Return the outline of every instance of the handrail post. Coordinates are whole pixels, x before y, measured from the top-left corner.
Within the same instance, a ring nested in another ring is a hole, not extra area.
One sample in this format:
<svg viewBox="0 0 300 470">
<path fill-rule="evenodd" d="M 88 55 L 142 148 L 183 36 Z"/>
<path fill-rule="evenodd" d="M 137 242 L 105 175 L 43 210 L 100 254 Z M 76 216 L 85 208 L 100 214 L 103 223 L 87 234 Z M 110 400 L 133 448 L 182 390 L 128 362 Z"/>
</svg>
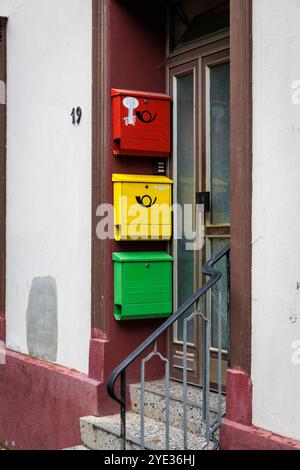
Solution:
<svg viewBox="0 0 300 470">
<path fill-rule="evenodd" d="M 120 417 L 121 421 L 120 426 L 121 450 L 126 450 L 126 369 L 125 369 L 121 371 L 120 384 L 120 395 L 121 399 L 120 410 Z"/>
</svg>

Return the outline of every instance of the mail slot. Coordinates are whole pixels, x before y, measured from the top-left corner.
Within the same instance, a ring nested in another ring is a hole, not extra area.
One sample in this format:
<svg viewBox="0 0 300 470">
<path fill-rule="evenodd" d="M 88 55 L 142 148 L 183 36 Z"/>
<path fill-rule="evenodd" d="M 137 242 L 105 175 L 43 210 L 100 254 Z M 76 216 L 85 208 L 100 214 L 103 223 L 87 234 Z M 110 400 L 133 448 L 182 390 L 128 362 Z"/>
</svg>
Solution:
<svg viewBox="0 0 300 470">
<path fill-rule="evenodd" d="M 113 174 L 112 178 L 114 186 L 114 206 L 115 210 L 114 231 L 115 240 L 119 241 L 126 240 L 169 240 L 172 235 L 171 190 L 173 181 L 167 177 L 150 175 L 137 175 Z"/>
<path fill-rule="evenodd" d="M 125 252 L 123 253 L 113 253 L 114 269 L 114 315 L 117 320 L 143 319 L 150 318 L 162 318 L 170 316 L 172 312 L 172 265 L 173 259 L 167 252 Z"/>
<path fill-rule="evenodd" d="M 147 93 L 143 92 L 112 89 L 113 130 L 113 151 L 114 155 L 158 157 L 168 157 L 170 154 L 170 137 L 171 97 L 163 94 Z"/>
</svg>

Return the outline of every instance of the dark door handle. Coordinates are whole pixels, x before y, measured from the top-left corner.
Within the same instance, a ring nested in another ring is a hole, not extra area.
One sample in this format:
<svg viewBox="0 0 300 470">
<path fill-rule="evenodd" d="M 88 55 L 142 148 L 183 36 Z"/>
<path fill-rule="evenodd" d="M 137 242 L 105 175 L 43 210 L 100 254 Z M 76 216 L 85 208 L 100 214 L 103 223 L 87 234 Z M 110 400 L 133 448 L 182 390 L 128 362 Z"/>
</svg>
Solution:
<svg viewBox="0 0 300 470">
<path fill-rule="evenodd" d="M 197 193 L 196 194 L 196 204 L 199 205 L 204 205 L 204 211 L 206 212 L 210 212 L 210 192 L 199 192 Z"/>
</svg>

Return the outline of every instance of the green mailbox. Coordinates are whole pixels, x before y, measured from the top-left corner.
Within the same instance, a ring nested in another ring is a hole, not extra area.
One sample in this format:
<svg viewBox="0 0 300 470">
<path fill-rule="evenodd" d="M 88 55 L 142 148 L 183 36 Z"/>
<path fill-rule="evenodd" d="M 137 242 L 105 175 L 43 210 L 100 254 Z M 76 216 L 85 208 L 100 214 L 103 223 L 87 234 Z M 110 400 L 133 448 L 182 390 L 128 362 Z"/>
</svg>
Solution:
<svg viewBox="0 0 300 470">
<path fill-rule="evenodd" d="M 172 267 L 173 259 L 167 252 L 123 252 L 121 253 L 113 253 L 114 269 L 114 315 L 117 320 L 124 320 L 154 318 L 162 318 L 170 316 L 172 312 Z"/>
</svg>

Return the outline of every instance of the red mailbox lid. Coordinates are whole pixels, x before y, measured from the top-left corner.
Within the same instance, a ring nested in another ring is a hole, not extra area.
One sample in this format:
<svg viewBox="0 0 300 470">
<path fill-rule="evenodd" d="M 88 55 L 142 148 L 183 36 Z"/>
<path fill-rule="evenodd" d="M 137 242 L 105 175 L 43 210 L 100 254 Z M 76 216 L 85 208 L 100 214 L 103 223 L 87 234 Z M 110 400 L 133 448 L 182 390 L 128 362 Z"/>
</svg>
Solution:
<svg viewBox="0 0 300 470">
<path fill-rule="evenodd" d="M 127 90 L 117 89 L 112 89 L 111 91 L 111 95 L 112 97 L 119 96 L 127 96 L 138 97 L 147 98 L 158 99 L 162 100 L 171 101 L 172 97 L 165 94 L 152 92 L 138 91 Z"/>
</svg>

